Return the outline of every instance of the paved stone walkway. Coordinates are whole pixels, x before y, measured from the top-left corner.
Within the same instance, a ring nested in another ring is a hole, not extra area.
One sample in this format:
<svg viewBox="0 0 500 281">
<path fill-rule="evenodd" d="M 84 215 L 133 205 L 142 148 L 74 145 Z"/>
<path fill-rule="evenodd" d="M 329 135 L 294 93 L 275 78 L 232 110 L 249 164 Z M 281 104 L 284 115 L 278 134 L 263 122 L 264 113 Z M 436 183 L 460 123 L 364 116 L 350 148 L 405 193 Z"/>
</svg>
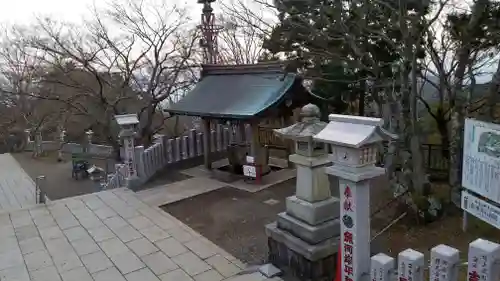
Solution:
<svg viewBox="0 0 500 281">
<path fill-rule="evenodd" d="M 127 189 L 122 188 L 50 202 L 46 205 L 40 205 L 15 211 L 0 213 L 0 280 L 5 281 L 178 281 L 249 281 L 282 280 L 278 278 L 267 279 L 259 273 L 237 275 L 245 265 L 170 215 L 139 200 L 135 193 Z"/>
<path fill-rule="evenodd" d="M 10 154 L 6 153 L 4 154 L 0 154 L 0 210 L 12 210 L 35 205 L 36 204 L 35 191 L 35 184 L 28 174 L 24 171 L 16 160 Z"/>
<path fill-rule="evenodd" d="M 139 191 L 135 194 L 139 199 L 150 206 L 160 206 L 182 200 L 191 197 L 215 190 L 228 185 L 219 181 L 207 178 L 194 177 L 192 178 L 172 183 L 161 186 L 157 186 L 153 188 Z"/>
</svg>

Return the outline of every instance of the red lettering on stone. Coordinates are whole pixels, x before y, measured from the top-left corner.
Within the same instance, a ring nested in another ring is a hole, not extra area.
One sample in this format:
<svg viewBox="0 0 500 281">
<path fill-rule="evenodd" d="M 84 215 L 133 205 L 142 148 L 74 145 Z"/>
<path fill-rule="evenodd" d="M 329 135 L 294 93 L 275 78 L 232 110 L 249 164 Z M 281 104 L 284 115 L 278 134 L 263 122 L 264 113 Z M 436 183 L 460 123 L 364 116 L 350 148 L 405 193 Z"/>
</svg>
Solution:
<svg viewBox="0 0 500 281">
<path fill-rule="evenodd" d="M 347 275 L 353 275 L 353 268 L 350 266 L 344 265 L 344 271 L 346 274 Z"/>
<path fill-rule="evenodd" d="M 347 184 L 344 192 L 344 196 L 347 198 L 351 198 L 352 196 L 351 190 L 349 186 Z"/>
<path fill-rule="evenodd" d="M 345 200 L 344 203 L 344 211 L 348 212 L 346 211 L 352 212 L 352 202 L 349 200 Z"/>
<path fill-rule="evenodd" d="M 344 253 L 348 254 L 352 254 L 353 250 L 353 249 L 352 245 L 344 244 Z"/>
<path fill-rule="evenodd" d="M 471 281 L 479 281 L 480 277 L 478 273 L 476 272 L 478 271 L 471 271 L 473 272 L 469 272 L 469 276 L 468 280 Z"/>
<path fill-rule="evenodd" d="M 344 258 L 344 263 L 350 265 L 352 265 L 353 260 L 351 255 L 345 255 Z"/>
<path fill-rule="evenodd" d="M 354 244 L 353 241 L 353 234 L 351 232 L 347 231 L 345 232 L 344 233 L 344 241 L 345 243 Z"/>
</svg>

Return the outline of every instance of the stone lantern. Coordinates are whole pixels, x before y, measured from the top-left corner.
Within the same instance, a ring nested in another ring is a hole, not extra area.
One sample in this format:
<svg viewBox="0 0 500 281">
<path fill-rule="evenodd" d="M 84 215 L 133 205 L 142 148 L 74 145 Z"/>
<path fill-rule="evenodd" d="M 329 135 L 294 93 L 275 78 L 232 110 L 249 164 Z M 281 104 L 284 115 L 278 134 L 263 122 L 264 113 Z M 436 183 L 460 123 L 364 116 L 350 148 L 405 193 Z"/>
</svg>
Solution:
<svg viewBox="0 0 500 281">
<path fill-rule="evenodd" d="M 121 130 L 120 129 L 119 137 L 123 140 L 124 154 L 123 158 L 128 167 L 127 171 L 127 186 L 133 189 L 139 184 L 136 166 L 137 164 L 135 158 L 135 147 L 134 140 L 136 135 L 137 125 L 140 123 L 136 114 L 127 114 L 125 115 L 115 115 L 115 118 Z"/>
<path fill-rule="evenodd" d="M 327 126 L 326 122 L 320 121 L 320 110 L 316 105 L 308 104 L 302 108 L 301 114 L 302 120 L 288 127 L 274 130 L 279 137 L 295 141 L 296 147 L 296 154 L 290 155 L 289 160 L 296 164 L 297 171 L 296 188 L 296 195 L 286 198 L 286 211 L 279 214 L 276 222 L 266 225 L 266 233 L 268 237 L 269 251 L 269 260 L 276 266 L 290 269 L 295 275 L 300 276 L 307 280 L 331 280 L 334 273 L 335 255 L 338 250 L 338 241 L 340 236 L 339 199 L 331 196 L 328 177 L 324 170 L 331 163 L 324 143 L 315 141 L 313 137 Z"/>
<path fill-rule="evenodd" d="M 314 140 L 325 143 L 331 146 L 331 158 L 333 165 L 325 169 L 326 173 L 338 179 L 341 205 L 340 212 L 341 222 L 341 245 L 343 258 L 341 264 L 342 280 L 360 280 L 370 273 L 370 187 L 370 180 L 385 174 L 385 169 L 375 166 L 378 148 L 383 140 L 388 140 L 396 137 L 382 129 L 383 120 L 379 118 L 373 118 L 331 114 L 329 118 L 330 122 L 324 129 L 315 136 Z"/>
</svg>

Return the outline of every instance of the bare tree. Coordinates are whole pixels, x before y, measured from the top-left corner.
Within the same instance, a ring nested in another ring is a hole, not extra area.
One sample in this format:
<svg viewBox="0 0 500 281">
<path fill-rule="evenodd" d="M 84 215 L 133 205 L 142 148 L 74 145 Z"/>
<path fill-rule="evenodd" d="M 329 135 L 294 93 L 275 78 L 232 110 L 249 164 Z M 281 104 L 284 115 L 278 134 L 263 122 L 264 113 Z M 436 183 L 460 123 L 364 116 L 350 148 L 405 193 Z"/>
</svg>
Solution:
<svg viewBox="0 0 500 281">
<path fill-rule="evenodd" d="M 264 37 L 260 30 L 254 26 L 258 23 L 250 24 L 247 22 L 243 22 L 233 15 L 225 16 L 220 15 L 218 22 L 224 27 L 219 34 L 218 46 L 221 63 L 228 64 L 250 64 L 257 63 L 263 54 L 263 50 L 262 46 Z M 251 16 L 248 20 L 252 20 Z"/>
<path fill-rule="evenodd" d="M 475 77 L 486 74 L 483 71 L 493 63 L 498 52 L 495 47 L 490 41 L 475 42 L 479 44 L 471 44 L 470 52 L 466 62 L 466 71 L 463 77 L 464 83 L 468 85 L 461 95 L 454 95 L 454 78 L 459 65 L 457 53 L 462 43 L 452 32 L 449 19 L 443 18 L 436 22 L 426 30 L 426 39 L 423 45 L 428 55 L 422 65 L 421 73 L 419 75 L 422 81 L 421 88 L 431 88 L 437 97 L 437 101 L 430 103 L 429 99 L 435 100 L 434 98 L 423 96 L 419 94 L 418 99 L 425 107 L 429 115 L 435 122 L 441 138 L 441 143 L 443 147 L 443 156 L 449 157 L 448 151 L 450 138 L 449 123 L 451 117 L 450 113 L 451 109 L 450 104 L 455 102 L 454 99 L 460 99 L 465 102 L 464 106 L 466 113 L 472 113 L 481 109 L 485 103 L 485 98 L 474 99 L 474 92 L 476 85 Z"/>
<path fill-rule="evenodd" d="M 162 103 L 167 102 L 186 91 L 193 83 L 196 77 L 192 67 L 192 60 L 197 40 L 197 33 L 190 27 L 186 11 L 178 7 L 162 2 L 145 1 L 119 0 L 111 2 L 105 10 L 94 10 L 94 17 L 83 28 L 56 22 L 50 19 L 40 19 L 37 25 L 37 35 L 30 38 L 31 47 L 44 52 L 43 60 L 58 74 L 44 77 L 45 92 L 40 94 L 38 98 L 56 100 L 63 103 L 71 111 L 71 115 L 78 116 L 88 121 L 89 127 L 101 134 L 112 144 L 118 147 L 117 132 L 113 116 L 119 114 L 138 112 L 141 120 L 140 131 L 144 145 L 150 145 L 153 136 L 163 123 L 164 118 L 159 109 Z"/>
<path fill-rule="evenodd" d="M 0 39 L 0 87 L 2 114 L 0 121 L 2 135 L 2 139 L 11 134 L 18 135 L 18 138 L 25 139 L 22 135 L 24 129 L 30 129 L 36 133 L 44 127 L 50 127 L 53 122 L 58 119 L 58 113 L 53 110 L 47 102 L 41 101 L 30 97 L 31 94 L 37 91 L 37 84 L 43 72 L 42 62 L 38 58 L 39 54 L 27 45 L 25 39 L 27 31 L 18 26 L 4 26 Z"/>
</svg>

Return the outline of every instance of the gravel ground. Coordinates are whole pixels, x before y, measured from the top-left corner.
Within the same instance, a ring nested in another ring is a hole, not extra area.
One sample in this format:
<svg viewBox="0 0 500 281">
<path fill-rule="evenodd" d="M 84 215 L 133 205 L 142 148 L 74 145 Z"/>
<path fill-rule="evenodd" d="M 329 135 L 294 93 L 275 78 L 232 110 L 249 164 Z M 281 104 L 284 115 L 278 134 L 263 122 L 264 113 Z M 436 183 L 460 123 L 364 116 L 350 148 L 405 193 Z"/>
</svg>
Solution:
<svg viewBox="0 0 500 281">
<path fill-rule="evenodd" d="M 57 162 L 56 157 L 53 155 L 36 159 L 32 159 L 32 152 L 26 152 L 22 153 L 12 153 L 13 157 L 18 161 L 21 166 L 34 181 L 37 176 L 44 175 L 46 178 L 46 183 L 44 186 L 45 191 L 49 199 L 53 200 L 96 192 L 99 191 L 95 183 L 88 179 L 84 179 L 76 180 L 72 178 L 71 173 L 72 169 L 71 165 L 71 161 L 61 162 Z M 101 160 L 92 160 L 91 163 L 103 168 L 105 163 Z"/>
</svg>

